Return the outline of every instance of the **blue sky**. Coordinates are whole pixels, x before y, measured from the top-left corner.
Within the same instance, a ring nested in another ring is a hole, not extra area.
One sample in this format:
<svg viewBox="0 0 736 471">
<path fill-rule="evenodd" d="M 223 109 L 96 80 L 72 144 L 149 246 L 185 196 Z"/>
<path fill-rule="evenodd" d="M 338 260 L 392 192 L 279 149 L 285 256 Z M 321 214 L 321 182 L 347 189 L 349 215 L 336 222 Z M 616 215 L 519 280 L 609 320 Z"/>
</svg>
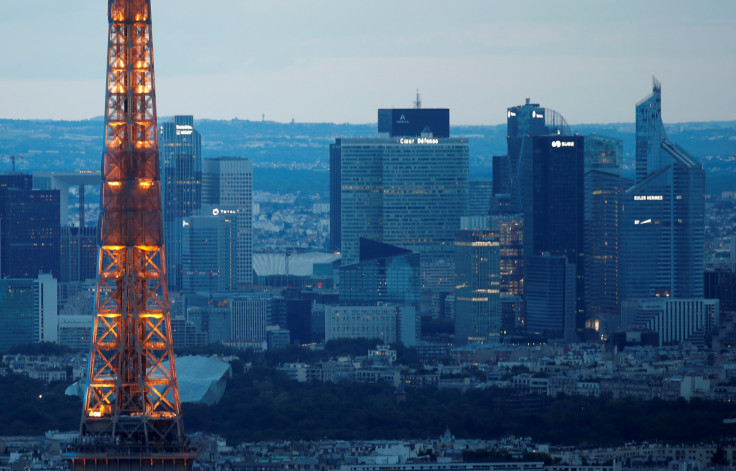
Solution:
<svg viewBox="0 0 736 471">
<path fill-rule="evenodd" d="M 634 104 L 650 92 L 652 72 L 662 81 L 664 122 L 736 120 L 736 0 L 667 0 L 449 1 L 379 0 L 365 1 L 289 0 L 152 0 L 158 115 L 193 114 L 196 118 L 270 120 L 281 121 L 374 123 L 377 107 L 411 107 L 416 89 L 420 89 L 425 107 L 450 107 L 453 124 L 498 124 L 505 121 L 505 107 L 523 103 L 525 97 L 562 113 L 571 124 L 634 121 Z M 105 0 L 0 0 L 0 118 L 84 119 L 104 114 L 104 101 L 107 22 Z"/>
</svg>

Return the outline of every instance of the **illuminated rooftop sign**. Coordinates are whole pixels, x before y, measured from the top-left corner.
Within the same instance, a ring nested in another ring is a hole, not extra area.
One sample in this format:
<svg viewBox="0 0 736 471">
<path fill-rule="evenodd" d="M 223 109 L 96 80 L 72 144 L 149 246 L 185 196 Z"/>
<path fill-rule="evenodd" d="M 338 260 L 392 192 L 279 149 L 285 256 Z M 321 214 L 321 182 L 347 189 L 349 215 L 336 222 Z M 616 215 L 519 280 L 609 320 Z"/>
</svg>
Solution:
<svg viewBox="0 0 736 471">
<path fill-rule="evenodd" d="M 663 195 L 635 195 L 634 197 L 634 201 L 662 201 L 663 199 Z"/>
<path fill-rule="evenodd" d="M 193 132 L 193 127 L 190 125 L 178 125 L 177 123 L 176 128 L 176 134 L 179 135 L 191 135 Z"/>
<path fill-rule="evenodd" d="M 411 138 L 403 138 L 399 139 L 399 144 L 439 144 L 439 138 L 417 138 L 415 139 Z"/>
<path fill-rule="evenodd" d="M 572 141 L 564 141 L 556 140 L 551 142 L 551 147 L 555 148 L 568 147 L 574 147 L 576 142 Z"/>
</svg>

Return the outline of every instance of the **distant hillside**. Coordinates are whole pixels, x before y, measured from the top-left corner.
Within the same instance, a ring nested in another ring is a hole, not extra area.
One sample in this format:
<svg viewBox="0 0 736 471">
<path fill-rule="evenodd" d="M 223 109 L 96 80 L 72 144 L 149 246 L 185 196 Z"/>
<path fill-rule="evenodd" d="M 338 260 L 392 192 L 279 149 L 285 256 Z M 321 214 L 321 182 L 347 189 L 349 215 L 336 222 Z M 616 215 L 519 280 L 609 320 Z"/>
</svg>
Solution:
<svg viewBox="0 0 736 471">
<path fill-rule="evenodd" d="M 266 191 L 276 191 L 288 185 L 281 179 L 290 177 L 316 179 L 311 182 L 296 183 L 308 192 L 314 182 L 322 193 L 327 184 L 329 165 L 329 145 L 337 137 L 376 136 L 377 124 L 286 123 L 234 120 L 196 120 L 195 124 L 202 137 L 204 158 L 226 155 L 242 156 L 251 159 L 268 177 L 256 183 L 256 188 Z M 26 158 L 17 162 L 18 169 L 26 171 L 83 169 L 100 168 L 104 126 L 101 118 L 79 121 L 21 120 L 0 120 L 0 156 L 21 155 Z M 708 174 L 708 191 L 713 193 L 736 187 L 736 121 L 724 122 L 682 123 L 666 125 L 668 137 L 683 147 L 704 164 Z M 470 138 L 471 179 L 491 178 L 491 156 L 504 154 L 506 147 L 505 125 L 453 126 L 451 132 L 454 136 Z M 595 133 L 623 139 L 627 173 L 633 174 L 635 139 L 635 127 L 633 123 L 583 124 L 572 126 L 573 131 L 580 134 Z M 8 171 L 12 168 L 8 158 L 0 160 L 0 171 Z M 268 167 L 302 171 L 296 172 L 269 172 Z M 310 170 L 320 170 L 318 174 L 304 173 Z"/>
</svg>

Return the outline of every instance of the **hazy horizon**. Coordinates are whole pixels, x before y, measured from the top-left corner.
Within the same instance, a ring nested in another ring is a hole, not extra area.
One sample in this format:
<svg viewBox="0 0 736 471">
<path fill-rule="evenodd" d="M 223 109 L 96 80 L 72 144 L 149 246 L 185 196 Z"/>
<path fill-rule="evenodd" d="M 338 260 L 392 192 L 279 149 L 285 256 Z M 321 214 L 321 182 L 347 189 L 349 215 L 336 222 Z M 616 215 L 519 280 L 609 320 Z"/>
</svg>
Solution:
<svg viewBox="0 0 736 471">
<path fill-rule="evenodd" d="M 703 5 L 687 0 L 665 2 L 561 0 L 552 4 L 541 0 L 511 3 L 464 0 L 457 2 L 421 1 L 350 3 L 322 0 L 307 2 L 222 0 L 205 5 L 193 0 L 152 0 L 152 13 L 158 111 L 160 115 L 192 114 L 199 119 L 235 119 L 282 122 L 341 123 L 374 123 L 377 108 L 411 107 L 418 88 L 422 93 L 423 107 L 449 107 L 454 125 L 503 124 L 507 107 L 522 104 L 525 98 L 562 113 L 570 123 L 633 123 L 635 104 L 651 92 L 651 77 L 654 73 L 663 85 L 663 120 L 668 123 L 726 121 L 736 119 L 736 48 L 732 48 L 736 24 L 736 1 L 716 0 Z M 0 118 L 78 120 L 104 113 L 105 71 L 108 26 L 106 2 L 35 0 L 31 2 L 1 2 L 0 7 Z"/>
</svg>

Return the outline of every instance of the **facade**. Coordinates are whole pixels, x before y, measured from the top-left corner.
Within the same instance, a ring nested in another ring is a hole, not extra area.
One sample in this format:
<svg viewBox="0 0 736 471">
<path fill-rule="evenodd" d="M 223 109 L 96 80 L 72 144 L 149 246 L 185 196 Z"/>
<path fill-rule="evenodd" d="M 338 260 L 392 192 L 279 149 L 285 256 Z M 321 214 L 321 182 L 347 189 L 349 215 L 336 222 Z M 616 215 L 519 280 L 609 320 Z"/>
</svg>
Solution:
<svg viewBox="0 0 736 471">
<path fill-rule="evenodd" d="M 166 247 L 166 261 L 169 287 L 181 290 L 182 250 L 182 219 L 197 214 L 201 206 L 202 166 L 201 137 L 194 127 L 193 116 L 176 116 L 170 121 L 159 126 L 159 147 L 161 167 L 161 177 L 163 208 L 164 240 Z"/>
<path fill-rule="evenodd" d="M 0 277 L 17 278 L 35 278 L 41 273 L 52 273 L 57 279 L 60 274 L 60 226 L 59 222 L 60 202 L 60 190 L 34 190 L 30 188 L 32 180 L 31 175 L 1 175 L 0 180 Z"/>
<path fill-rule="evenodd" d="M 379 110 L 379 138 L 338 138 L 330 150 L 331 168 L 331 237 L 333 246 L 337 245 L 334 235 L 339 234 L 343 263 L 349 265 L 359 261 L 359 239 L 363 238 L 394 245 L 420 254 L 424 289 L 439 291 L 451 289 L 452 272 L 452 241 L 461 216 L 467 208 L 469 147 L 466 139 L 449 138 L 449 110 L 409 109 Z"/>
<path fill-rule="evenodd" d="M 452 270 L 452 243 L 454 232 L 459 226 L 459 219 L 467 206 L 469 149 L 467 140 L 450 138 L 419 138 L 366 139 L 338 139 L 341 156 L 341 246 L 344 264 L 359 262 L 359 238 L 366 238 L 397 246 L 421 254 L 424 288 L 434 290 L 449 289 Z"/>
<path fill-rule="evenodd" d="M 339 301 L 341 305 L 362 305 L 380 302 L 388 303 L 411 304 L 418 308 L 420 301 L 420 293 L 421 279 L 419 254 L 394 246 L 360 238 L 360 262 L 340 267 Z"/>
<path fill-rule="evenodd" d="M 500 342 L 502 324 L 500 293 L 500 240 L 498 231 L 492 229 L 489 217 L 463 218 L 461 225 L 466 229 L 455 232 L 455 342 L 461 344 L 472 342 Z"/>
<path fill-rule="evenodd" d="M 81 282 L 96 278 L 98 246 L 97 227 L 74 227 L 66 226 L 61 228 L 60 235 L 60 274 L 59 283 L 76 282 Z"/>
<path fill-rule="evenodd" d="M 216 305 L 200 306 L 191 307 L 187 309 L 187 320 L 191 322 L 198 331 L 206 334 L 206 344 L 219 343 L 231 339 L 231 319 L 229 306 Z"/>
<path fill-rule="evenodd" d="M 469 180 L 468 207 L 464 214 L 467 216 L 485 216 L 490 213 L 492 196 L 492 180 Z"/>
<path fill-rule="evenodd" d="M 400 341 L 406 346 L 415 346 L 417 341 L 416 332 L 416 309 L 412 306 L 402 306 L 394 304 L 382 304 L 370 306 L 325 306 L 325 340 L 366 338 L 383 340 L 384 345 Z"/>
<path fill-rule="evenodd" d="M 537 136 L 527 139 L 523 156 L 525 161 L 522 179 L 522 201 L 524 220 L 524 248 L 525 268 L 530 264 L 532 259 L 543 253 L 552 255 L 565 257 L 568 265 L 576 266 L 576 323 L 580 324 L 585 312 L 583 259 L 584 249 L 584 139 L 580 136 L 553 135 L 555 136 Z M 529 293 L 536 278 L 525 278 L 525 292 Z"/>
<path fill-rule="evenodd" d="M 90 315 L 78 315 L 60 315 L 58 318 L 58 343 L 79 351 L 87 351 L 92 343 L 92 333 L 94 317 Z"/>
<path fill-rule="evenodd" d="M 729 312 L 736 313 L 736 272 L 733 270 L 727 270 L 722 269 L 718 270 L 710 270 L 705 272 L 705 297 L 711 299 L 718 299 L 720 303 L 720 310 L 723 312 Z"/>
<path fill-rule="evenodd" d="M 688 342 L 703 345 L 718 326 L 720 322 L 720 309 L 718 300 L 697 298 L 688 299 L 658 298 L 646 298 L 644 299 L 629 299 L 622 302 L 622 323 L 624 328 L 631 327 L 649 329 L 657 333 L 659 337 L 659 345 L 665 345 L 673 343 Z"/>
<path fill-rule="evenodd" d="M 220 273 L 219 274 L 218 254 L 219 250 L 218 237 L 220 219 L 208 216 L 193 216 L 182 220 L 182 262 L 181 269 L 182 289 L 183 293 L 192 294 L 200 291 L 204 292 L 216 290 L 218 286 Z"/>
<path fill-rule="evenodd" d="M 270 296 L 262 294 L 249 294 L 245 295 L 240 295 L 229 300 L 231 315 L 231 340 L 237 342 L 267 342 L 267 327 L 270 321 L 270 307 L 271 305 Z"/>
<path fill-rule="evenodd" d="M 203 172 L 202 203 L 208 205 L 215 205 L 211 209 L 207 207 L 207 212 L 217 216 L 224 205 L 237 212 L 233 216 L 237 232 L 237 236 L 235 241 L 237 260 L 235 264 L 236 274 L 235 285 L 245 285 L 253 283 L 253 211 L 253 164 L 248 159 L 236 157 L 219 157 L 212 159 L 204 159 L 203 164 Z"/>
<path fill-rule="evenodd" d="M 39 274 L 36 279 L 0 278 L 0 351 L 5 351 L 12 346 L 29 343 L 54 342 L 58 341 L 57 312 L 57 281 L 51 274 Z"/>
<path fill-rule="evenodd" d="M 584 230 L 586 326 L 607 335 L 614 332 L 620 325 L 620 303 L 619 224 L 621 200 L 624 191 L 634 183 L 622 177 L 623 144 L 621 140 L 597 135 L 585 136 L 585 216 Z"/>
<path fill-rule="evenodd" d="M 491 229 L 498 232 L 500 252 L 500 295 L 523 296 L 524 292 L 524 249 L 523 245 L 524 223 L 523 215 L 515 214 L 492 216 L 489 221 Z"/>
<path fill-rule="evenodd" d="M 430 109 L 414 108 L 390 108 L 390 109 L 378 109 L 378 131 L 379 135 L 389 137 L 396 137 L 419 136 L 423 134 L 431 133 L 435 138 L 446 138 L 450 137 L 450 110 L 446 108 L 434 108 Z"/>
<path fill-rule="evenodd" d="M 621 298 L 626 299 L 650 297 L 703 298 L 704 248 L 704 215 L 705 173 L 702 165 L 681 148 L 666 139 L 661 116 L 661 85 L 655 78 L 652 94 L 637 104 L 636 177 L 635 185 L 625 191 L 622 200 L 621 265 Z"/>
<path fill-rule="evenodd" d="M 576 292 L 575 266 L 566 256 L 546 254 L 531 257 L 525 267 L 526 271 L 526 313 L 525 320 L 527 332 L 533 335 L 539 335 L 551 339 L 562 339 L 568 341 L 574 341 L 576 327 L 575 316 Z"/>
</svg>

